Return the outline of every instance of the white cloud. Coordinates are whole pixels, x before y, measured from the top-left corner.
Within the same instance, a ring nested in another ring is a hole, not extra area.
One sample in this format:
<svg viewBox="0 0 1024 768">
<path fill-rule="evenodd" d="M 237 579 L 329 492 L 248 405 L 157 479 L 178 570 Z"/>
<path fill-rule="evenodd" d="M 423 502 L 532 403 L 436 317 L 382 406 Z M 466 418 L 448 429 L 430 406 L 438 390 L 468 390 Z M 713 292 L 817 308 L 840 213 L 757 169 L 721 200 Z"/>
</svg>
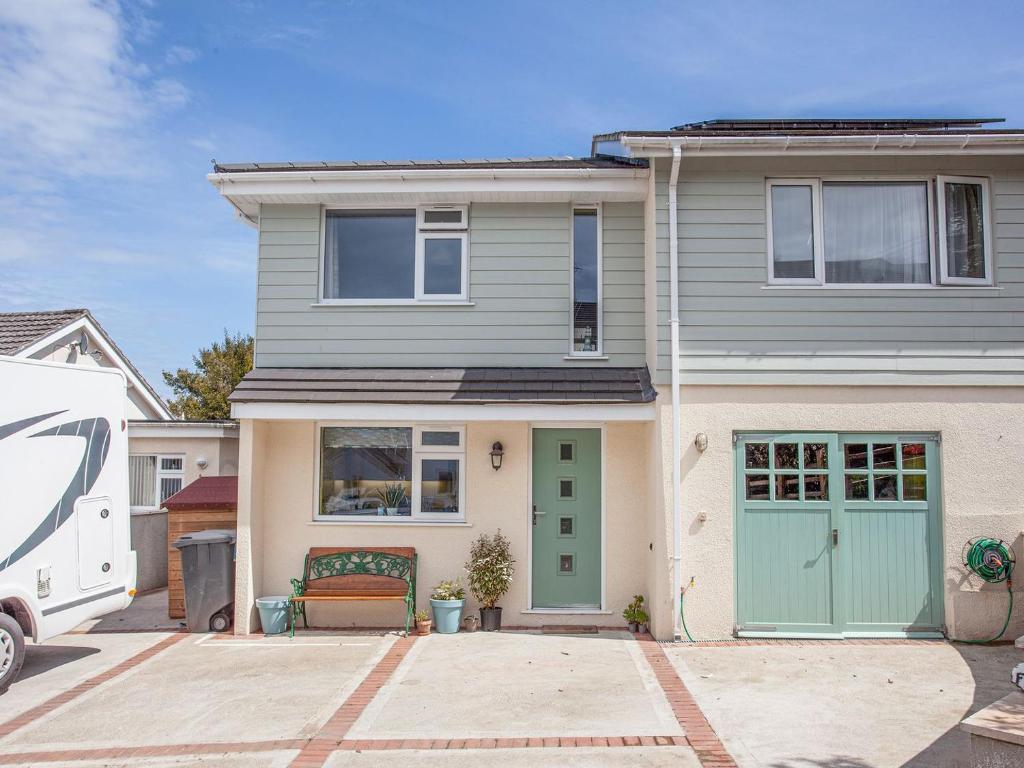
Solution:
<svg viewBox="0 0 1024 768">
<path fill-rule="evenodd" d="M 172 66 L 190 63 L 198 58 L 199 54 L 196 50 L 180 45 L 173 45 L 168 50 L 165 57 L 165 62 Z"/>
<path fill-rule="evenodd" d="M 25 3 L 0 3 L 0 169 L 8 171 L 45 166 L 70 174 L 120 174 L 131 168 L 130 157 L 145 151 L 145 125 L 163 110 L 181 107 L 189 95 L 182 83 L 167 79 L 152 80 L 148 67 L 138 61 L 130 42 L 132 30 L 146 35 L 145 24 L 134 15 L 131 30 L 119 6 L 111 0 L 37 0 Z"/>
</svg>

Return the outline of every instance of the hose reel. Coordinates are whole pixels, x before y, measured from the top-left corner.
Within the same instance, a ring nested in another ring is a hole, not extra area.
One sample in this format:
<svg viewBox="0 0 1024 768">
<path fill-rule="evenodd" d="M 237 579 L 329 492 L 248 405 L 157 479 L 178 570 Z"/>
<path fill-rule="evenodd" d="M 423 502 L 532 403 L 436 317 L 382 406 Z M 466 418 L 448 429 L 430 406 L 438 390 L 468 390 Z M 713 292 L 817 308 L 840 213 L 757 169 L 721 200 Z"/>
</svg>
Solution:
<svg viewBox="0 0 1024 768">
<path fill-rule="evenodd" d="M 1015 557 L 1011 545 L 1003 540 L 986 537 L 979 537 L 968 540 L 965 544 L 962 553 L 962 560 L 964 567 L 988 583 L 996 584 L 1005 582 L 1007 586 L 1008 608 L 1003 626 L 998 634 L 988 640 L 962 640 L 957 642 L 980 644 L 992 642 L 1002 637 L 1008 627 L 1013 607 L 1012 576 L 1015 565 Z"/>
</svg>

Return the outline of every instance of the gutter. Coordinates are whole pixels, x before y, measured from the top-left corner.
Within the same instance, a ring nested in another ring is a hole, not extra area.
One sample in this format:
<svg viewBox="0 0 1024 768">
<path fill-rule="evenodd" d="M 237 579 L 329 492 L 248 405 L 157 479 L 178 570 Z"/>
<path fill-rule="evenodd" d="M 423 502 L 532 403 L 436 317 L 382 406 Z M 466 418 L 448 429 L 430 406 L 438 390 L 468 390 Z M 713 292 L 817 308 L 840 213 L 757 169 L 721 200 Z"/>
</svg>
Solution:
<svg viewBox="0 0 1024 768">
<path fill-rule="evenodd" d="M 526 168 L 416 169 L 330 170 L 304 171 L 274 171 L 210 172 L 207 176 L 208 181 L 216 186 L 223 184 L 244 184 L 254 182 L 316 182 L 358 180 L 391 180 L 478 179 L 531 179 L 540 178 L 573 179 L 607 178 L 612 179 L 635 178 L 647 178 L 648 171 L 646 167 L 622 168 L 572 168 L 550 169 Z"/>
<path fill-rule="evenodd" d="M 899 135 L 883 134 L 856 136 L 807 136 L 793 135 L 752 137 L 748 136 L 647 136 L 638 134 L 620 136 L 620 142 L 637 156 L 669 156 L 675 146 L 685 149 L 687 153 L 707 156 L 766 155 L 963 154 L 1024 154 L 1024 134 L 971 134 L 967 135 L 903 134 Z"/>
<path fill-rule="evenodd" d="M 672 508 L 673 515 L 672 602 L 674 634 L 677 639 L 681 636 L 681 617 L 679 596 L 682 584 L 681 579 L 682 554 L 681 549 L 682 518 L 681 495 L 681 408 L 679 350 L 678 224 L 677 188 L 682 149 L 678 143 L 672 146 L 672 161 L 668 192 L 669 245 L 670 263 L 670 328 L 671 362 L 672 412 L 671 436 L 672 442 Z"/>
</svg>

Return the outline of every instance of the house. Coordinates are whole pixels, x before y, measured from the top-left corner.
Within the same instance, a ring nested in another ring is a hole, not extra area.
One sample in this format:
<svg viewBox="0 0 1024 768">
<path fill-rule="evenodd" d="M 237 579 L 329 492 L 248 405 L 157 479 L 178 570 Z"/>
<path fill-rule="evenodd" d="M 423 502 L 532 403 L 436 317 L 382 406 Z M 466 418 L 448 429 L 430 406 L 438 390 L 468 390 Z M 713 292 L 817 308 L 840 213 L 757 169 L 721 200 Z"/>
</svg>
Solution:
<svg viewBox="0 0 1024 768">
<path fill-rule="evenodd" d="M 81 365 L 118 368 L 125 376 L 127 385 L 126 416 L 129 441 L 129 493 L 132 506 L 132 543 L 137 552 L 139 590 L 144 591 L 165 586 L 167 582 L 167 517 L 162 502 L 201 475 L 233 475 L 237 472 L 238 426 L 233 421 L 191 422 L 176 419 L 158 394 L 88 310 L 80 309 L 0 313 L 0 354 Z"/>
<path fill-rule="evenodd" d="M 656 637 L 805 636 L 984 636 L 998 629 L 1007 609 L 1006 587 L 983 585 L 961 565 L 966 540 L 991 535 L 1021 547 L 1024 443 L 1024 134 L 984 120 L 843 120 L 716 120 L 657 130 L 599 134 L 588 158 L 216 165 L 209 179 L 259 235 L 255 367 L 231 396 L 240 427 L 236 632 L 253 629 L 255 596 L 286 593 L 311 546 L 416 546 L 422 606 L 431 583 L 459 575 L 473 537 L 499 528 L 510 537 L 519 570 L 504 604 L 507 625 L 613 624 L 633 593 L 647 595 Z M 389 608 L 311 606 L 317 625 L 395 624 Z M 1007 636 L 1024 629 L 1015 617 Z"/>
</svg>

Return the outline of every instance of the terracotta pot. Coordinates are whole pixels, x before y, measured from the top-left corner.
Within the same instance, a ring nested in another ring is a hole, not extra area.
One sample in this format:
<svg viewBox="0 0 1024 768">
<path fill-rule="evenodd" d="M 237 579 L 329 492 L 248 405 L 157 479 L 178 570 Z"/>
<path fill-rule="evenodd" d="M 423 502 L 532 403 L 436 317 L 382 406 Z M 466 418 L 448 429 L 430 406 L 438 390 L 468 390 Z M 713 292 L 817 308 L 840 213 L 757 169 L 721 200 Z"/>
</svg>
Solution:
<svg viewBox="0 0 1024 768">
<path fill-rule="evenodd" d="M 416 634 L 422 636 L 429 635 L 431 632 L 432 621 L 429 619 L 421 621 L 417 620 L 415 623 L 416 629 Z"/>
</svg>

